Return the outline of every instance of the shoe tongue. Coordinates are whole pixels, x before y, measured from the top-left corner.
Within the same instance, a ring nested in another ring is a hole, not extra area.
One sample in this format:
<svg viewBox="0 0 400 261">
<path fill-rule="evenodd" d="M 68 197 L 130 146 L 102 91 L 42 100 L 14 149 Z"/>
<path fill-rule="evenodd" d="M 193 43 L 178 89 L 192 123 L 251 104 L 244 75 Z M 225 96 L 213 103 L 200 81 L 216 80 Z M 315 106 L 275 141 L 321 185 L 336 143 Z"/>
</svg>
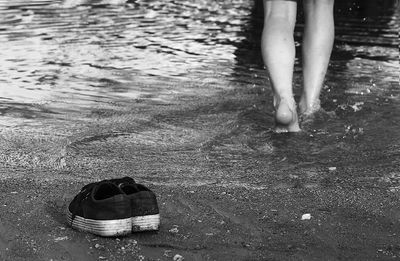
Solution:
<svg viewBox="0 0 400 261">
<path fill-rule="evenodd" d="M 141 191 L 138 189 L 136 183 L 135 185 L 131 184 L 122 184 L 119 186 L 120 188 L 124 193 L 128 195 L 133 194 Z"/>
<path fill-rule="evenodd" d="M 118 187 L 114 184 L 109 182 L 104 182 L 99 184 L 98 185 L 93 194 L 94 199 L 99 200 L 103 200 L 112 197 L 116 195 L 121 194 L 121 192 Z"/>
</svg>

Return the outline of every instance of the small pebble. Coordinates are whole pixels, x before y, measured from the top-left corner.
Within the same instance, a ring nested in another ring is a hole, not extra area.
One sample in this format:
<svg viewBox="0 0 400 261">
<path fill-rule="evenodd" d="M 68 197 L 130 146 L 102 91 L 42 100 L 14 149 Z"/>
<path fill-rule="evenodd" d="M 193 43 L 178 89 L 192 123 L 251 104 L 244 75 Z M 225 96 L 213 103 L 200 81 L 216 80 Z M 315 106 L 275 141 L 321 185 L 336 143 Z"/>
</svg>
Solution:
<svg viewBox="0 0 400 261">
<path fill-rule="evenodd" d="M 178 233 L 179 231 L 177 227 L 175 227 L 171 229 L 168 231 L 171 233 Z"/>
<path fill-rule="evenodd" d="M 134 245 L 135 247 L 138 243 L 136 240 L 132 239 L 128 241 L 128 243 Z"/>
<path fill-rule="evenodd" d="M 68 236 L 63 236 L 65 237 L 58 237 L 54 238 L 54 241 L 57 242 L 61 241 L 68 240 Z"/>
<path fill-rule="evenodd" d="M 173 258 L 174 261 L 183 261 L 184 259 L 184 257 L 178 254 L 176 254 Z"/>
<path fill-rule="evenodd" d="M 164 256 L 169 257 L 171 257 L 171 252 L 173 251 L 169 250 L 165 250 L 164 252 Z"/>
</svg>

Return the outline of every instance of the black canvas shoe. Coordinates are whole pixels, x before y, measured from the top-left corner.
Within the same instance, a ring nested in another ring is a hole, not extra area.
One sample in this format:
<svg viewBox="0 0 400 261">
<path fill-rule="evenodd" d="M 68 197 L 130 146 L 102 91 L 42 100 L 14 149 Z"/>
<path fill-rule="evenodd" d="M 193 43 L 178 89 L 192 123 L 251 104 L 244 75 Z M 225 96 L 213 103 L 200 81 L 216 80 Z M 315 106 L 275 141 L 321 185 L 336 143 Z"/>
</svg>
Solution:
<svg viewBox="0 0 400 261">
<path fill-rule="evenodd" d="M 131 216 L 132 232 L 144 231 L 155 230 L 159 230 L 160 220 L 160 216 L 156 196 L 152 191 L 143 185 L 135 183 L 124 183 L 119 186 L 121 190 L 125 193 L 130 200 L 131 206 Z"/>
<path fill-rule="evenodd" d="M 130 234 L 132 229 L 131 212 L 131 200 L 128 196 L 124 194 L 118 186 L 107 180 L 101 182 L 89 184 L 83 187 L 76 197 L 73 199 L 68 208 L 68 222 L 73 228 L 102 236 L 115 236 Z"/>
</svg>

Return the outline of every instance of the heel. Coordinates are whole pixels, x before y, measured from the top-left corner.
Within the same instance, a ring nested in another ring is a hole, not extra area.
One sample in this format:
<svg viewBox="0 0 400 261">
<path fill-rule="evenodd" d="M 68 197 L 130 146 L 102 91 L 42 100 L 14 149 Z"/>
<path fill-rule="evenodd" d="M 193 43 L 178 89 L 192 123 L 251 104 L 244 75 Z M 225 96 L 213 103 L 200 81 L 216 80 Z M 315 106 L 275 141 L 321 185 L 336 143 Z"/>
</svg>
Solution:
<svg viewBox="0 0 400 261">
<path fill-rule="evenodd" d="M 297 107 L 295 101 L 292 96 L 288 98 L 280 98 L 280 101 L 274 99 L 275 113 L 274 112 L 275 120 L 275 132 L 279 133 L 286 132 L 296 132 L 300 131 L 299 124 L 298 125 Z"/>
</svg>

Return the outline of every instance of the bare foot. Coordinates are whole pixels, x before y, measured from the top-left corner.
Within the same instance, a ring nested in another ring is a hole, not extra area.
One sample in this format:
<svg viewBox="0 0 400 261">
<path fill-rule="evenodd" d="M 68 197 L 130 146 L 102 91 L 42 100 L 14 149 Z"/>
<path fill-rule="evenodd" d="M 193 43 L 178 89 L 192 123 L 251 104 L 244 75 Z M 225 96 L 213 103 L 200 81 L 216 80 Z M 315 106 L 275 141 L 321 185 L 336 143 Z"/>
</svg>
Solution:
<svg viewBox="0 0 400 261">
<path fill-rule="evenodd" d="M 286 132 L 299 132 L 300 130 L 295 102 L 293 98 L 274 98 L 275 116 L 275 124 L 276 122 L 275 132 L 279 133 Z"/>
<path fill-rule="evenodd" d="M 321 109 L 320 100 L 318 99 L 309 103 L 306 102 L 305 98 L 302 97 L 300 100 L 299 104 L 300 114 L 303 116 L 308 116 L 313 115 L 313 114 Z"/>
<path fill-rule="evenodd" d="M 303 129 L 308 129 L 308 126 L 313 122 L 314 122 L 317 112 L 321 111 L 320 100 L 318 99 L 312 102 L 307 104 L 307 103 L 304 98 L 301 98 L 300 103 L 299 101 L 300 116 L 300 120 Z"/>
</svg>

